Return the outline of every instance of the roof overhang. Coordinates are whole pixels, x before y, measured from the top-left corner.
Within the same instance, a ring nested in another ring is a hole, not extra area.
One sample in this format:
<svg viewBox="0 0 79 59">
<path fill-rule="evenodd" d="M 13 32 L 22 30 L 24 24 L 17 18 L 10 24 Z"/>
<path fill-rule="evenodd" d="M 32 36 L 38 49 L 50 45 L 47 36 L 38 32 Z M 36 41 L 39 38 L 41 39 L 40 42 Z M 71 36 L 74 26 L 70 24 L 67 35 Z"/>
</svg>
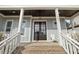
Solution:
<svg viewBox="0 0 79 59">
<path fill-rule="evenodd" d="M 54 11 L 57 8 L 59 9 L 59 12 L 60 12 L 60 16 L 66 16 L 66 17 L 70 17 L 76 13 L 77 13 L 77 10 L 79 12 L 79 5 L 0 5 L 0 10 L 2 14 L 6 15 L 7 14 L 8 15 L 8 14 L 11 15 L 12 14 L 12 15 L 17 15 L 18 14 L 19 15 L 19 13 L 17 12 L 14 14 L 13 11 L 16 11 L 19 10 L 20 11 L 21 8 L 24 8 L 24 10 L 29 12 L 25 12 L 26 15 L 34 15 L 34 16 L 37 16 L 38 15 L 39 16 L 40 15 L 44 16 L 43 14 L 45 14 L 47 16 L 46 13 L 49 15 L 51 14 L 53 16 L 54 15 L 55 16 L 54 12 L 51 12 L 51 10 Z M 2 9 L 3 11 L 1 11 Z M 31 11 L 33 11 L 33 13 Z M 49 13 L 48 11 L 50 11 Z M 8 10 L 6 11 L 6 10 Z M 3 12 L 3 11 L 5 11 Z M 7 12 L 7 11 L 9 11 Z M 46 12 L 44 13 L 44 12 Z M 29 10 L 29 11 L 28 11 Z M 48 11 L 47 10 L 48 10 Z M 29 11 L 30 11 L 30 12 Z M 38 13 L 38 14 L 37 14 Z M 36 15 L 35 15 L 36 14 Z"/>
<path fill-rule="evenodd" d="M 0 5 L 0 10 L 7 9 L 9 10 L 18 9 L 24 8 L 26 10 L 55 10 L 53 9 L 58 8 L 60 10 L 79 10 L 79 5 Z"/>
</svg>

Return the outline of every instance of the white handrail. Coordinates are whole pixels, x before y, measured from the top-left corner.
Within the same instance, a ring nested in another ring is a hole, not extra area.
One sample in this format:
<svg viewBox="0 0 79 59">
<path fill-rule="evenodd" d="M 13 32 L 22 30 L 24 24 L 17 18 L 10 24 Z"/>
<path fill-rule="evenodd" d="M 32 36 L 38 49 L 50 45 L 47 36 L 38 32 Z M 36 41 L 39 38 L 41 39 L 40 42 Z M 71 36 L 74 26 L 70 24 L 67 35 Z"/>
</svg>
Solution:
<svg viewBox="0 0 79 59">
<path fill-rule="evenodd" d="M 0 45 L 11 38 L 17 34 L 17 33 L 13 35 L 0 42 Z"/>
<path fill-rule="evenodd" d="M 4 40 L 0 42 L 0 54 L 8 54 L 13 52 L 15 48 L 19 45 L 20 41 L 20 33 L 16 32 L 18 33 L 16 33 L 13 35 Z"/>
<path fill-rule="evenodd" d="M 60 33 L 60 34 L 62 38 L 63 47 L 68 54 L 78 54 L 79 52 L 79 42 L 75 40 L 63 33 Z"/>
<path fill-rule="evenodd" d="M 79 45 L 79 42 L 66 35 L 63 33 L 62 34 L 62 35 L 68 38 L 76 44 Z"/>
</svg>

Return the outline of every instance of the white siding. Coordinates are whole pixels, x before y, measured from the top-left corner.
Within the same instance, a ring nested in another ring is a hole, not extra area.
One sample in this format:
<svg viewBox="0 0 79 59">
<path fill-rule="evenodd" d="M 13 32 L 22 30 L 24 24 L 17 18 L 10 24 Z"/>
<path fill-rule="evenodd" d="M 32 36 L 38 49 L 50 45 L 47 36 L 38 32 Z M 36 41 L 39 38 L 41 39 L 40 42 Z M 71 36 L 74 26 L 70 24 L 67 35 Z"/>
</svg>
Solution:
<svg viewBox="0 0 79 59">
<path fill-rule="evenodd" d="M 29 19 L 30 20 L 26 20 L 26 25 L 24 35 L 22 39 L 21 38 L 21 42 L 30 42 L 31 40 L 31 20 Z"/>
<path fill-rule="evenodd" d="M 22 42 L 30 42 L 31 36 L 31 24 L 30 26 L 31 21 L 31 17 L 26 17 L 22 20 L 26 20 L 26 25 L 24 35 L 22 35 L 21 43 Z M 18 28 L 19 18 L 3 18 L 3 20 L 0 16 L 0 31 L 4 31 L 5 29 L 7 19 L 8 20 L 13 20 L 13 22 L 11 30 L 16 29 L 14 28 Z"/>
<path fill-rule="evenodd" d="M 13 24 L 12 29 L 18 28 L 18 26 L 19 20 L 17 19 L 13 19 Z"/>
<path fill-rule="evenodd" d="M 34 35 L 33 30 L 34 32 L 33 28 L 34 30 L 33 25 L 33 20 L 31 20 L 31 17 L 27 17 L 22 20 L 26 20 L 26 23 L 24 35 L 22 35 L 21 42 L 32 42 L 30 41 L 34 40 Z M 53 41 L 53 39 L 51 39 L 51 36 L 55 35 L 53 36 L 57 37 L 57 24 L 55 24 L 56 20 L 54 19 L 44 19 L 42 20 L 46 20 L 47 24 L 46 23 L 47 27 L 47 41 Z M 12 29 L 18 28 L 19 18 L 6 18 L 2 20 L 0 20 L 0 30 L 3 30 L 4 31 L 6 21 L 9 20 L 13 20 L 13 24 Z M 63 32 L 65 29 L 65 25 L 64 20 L 61 20 L 61 25 Z M 38 20 L 39 20 L 39 19 L 38 18 Z M 1 27 L 1 25 L 2 25 L 2 26 Z"/>
<path fill-rule="evenodd" d="M 50 36 L 56 36 L 57 30 L 57 26 L 54 22 L 56 21 L 52 19 L 53 20 L 48 19 L 50 20 L 47 20 L 47 39 L 48 41 L 52 41 L 52 37 Z"/>
<path fill-rule="evenodd" d="M 0 18 L 0 31 L 2 31 L 2 18 Z"/>
<path fill-rule="evenodd" d="M 56 20 L 52 19 L 53 20 L 47 20 L 47 39 L 48 41 L 52 41 L 54 39 L 51 39 L 51 36 L 56 36 L 54 38 L 56 39 L 58 37 L 57 33 L 58 35 L 57 24 L 55 24 Z M 61 28 L 63 32 L 66 32 L 66 26 L 64 18 L 63 20 L 62 18 L 60 22 L 61 24 Z M 58 39 L 57 41 L 59 41 Z"/>
<path fill-rule="evenodd" d="M 67 33 L 66 25 L 65 20 L 66 19 L 62 19 L 60 20 L 61 28 L 61 29 L 63 33 Z"/>
</svg>

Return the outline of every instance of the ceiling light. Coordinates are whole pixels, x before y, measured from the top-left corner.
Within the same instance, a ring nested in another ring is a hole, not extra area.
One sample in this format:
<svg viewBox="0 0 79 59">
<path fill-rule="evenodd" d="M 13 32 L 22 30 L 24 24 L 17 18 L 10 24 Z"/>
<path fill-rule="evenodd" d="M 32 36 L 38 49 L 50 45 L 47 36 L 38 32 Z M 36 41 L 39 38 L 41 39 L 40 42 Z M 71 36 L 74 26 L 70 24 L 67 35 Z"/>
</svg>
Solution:
<svg viewBox="0 0 79 59">
<path fill-rule="evenodd" d="M 12 13 L 17 13 L 14 11 L 12 11 Z"/>
</svg>

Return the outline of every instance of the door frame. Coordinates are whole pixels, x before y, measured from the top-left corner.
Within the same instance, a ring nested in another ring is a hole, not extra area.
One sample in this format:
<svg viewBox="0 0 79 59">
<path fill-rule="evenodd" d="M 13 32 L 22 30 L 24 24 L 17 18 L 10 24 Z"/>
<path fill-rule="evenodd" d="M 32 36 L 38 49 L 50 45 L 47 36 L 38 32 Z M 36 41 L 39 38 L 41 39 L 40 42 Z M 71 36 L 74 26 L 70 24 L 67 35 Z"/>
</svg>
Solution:
<svg viewBox="0 0 79 59">
<path fill-rule="evenodd" d="M 33 20 L 33 25 L 32 36 L 32 42 L 37 42 L 37 40 L 34 40 L 34 23 L 37 22 L 46 22 L 46 40 L 44 40 L 44 42 L 47 41 L 47 20 L 41 20 L 43 19 L 39 20 Z M 40 41 L 40 40 L 39 39 L 39 41 Z M 42 40 L 42 42 L 43 42 L 43 41 Z"/>
</svg>

